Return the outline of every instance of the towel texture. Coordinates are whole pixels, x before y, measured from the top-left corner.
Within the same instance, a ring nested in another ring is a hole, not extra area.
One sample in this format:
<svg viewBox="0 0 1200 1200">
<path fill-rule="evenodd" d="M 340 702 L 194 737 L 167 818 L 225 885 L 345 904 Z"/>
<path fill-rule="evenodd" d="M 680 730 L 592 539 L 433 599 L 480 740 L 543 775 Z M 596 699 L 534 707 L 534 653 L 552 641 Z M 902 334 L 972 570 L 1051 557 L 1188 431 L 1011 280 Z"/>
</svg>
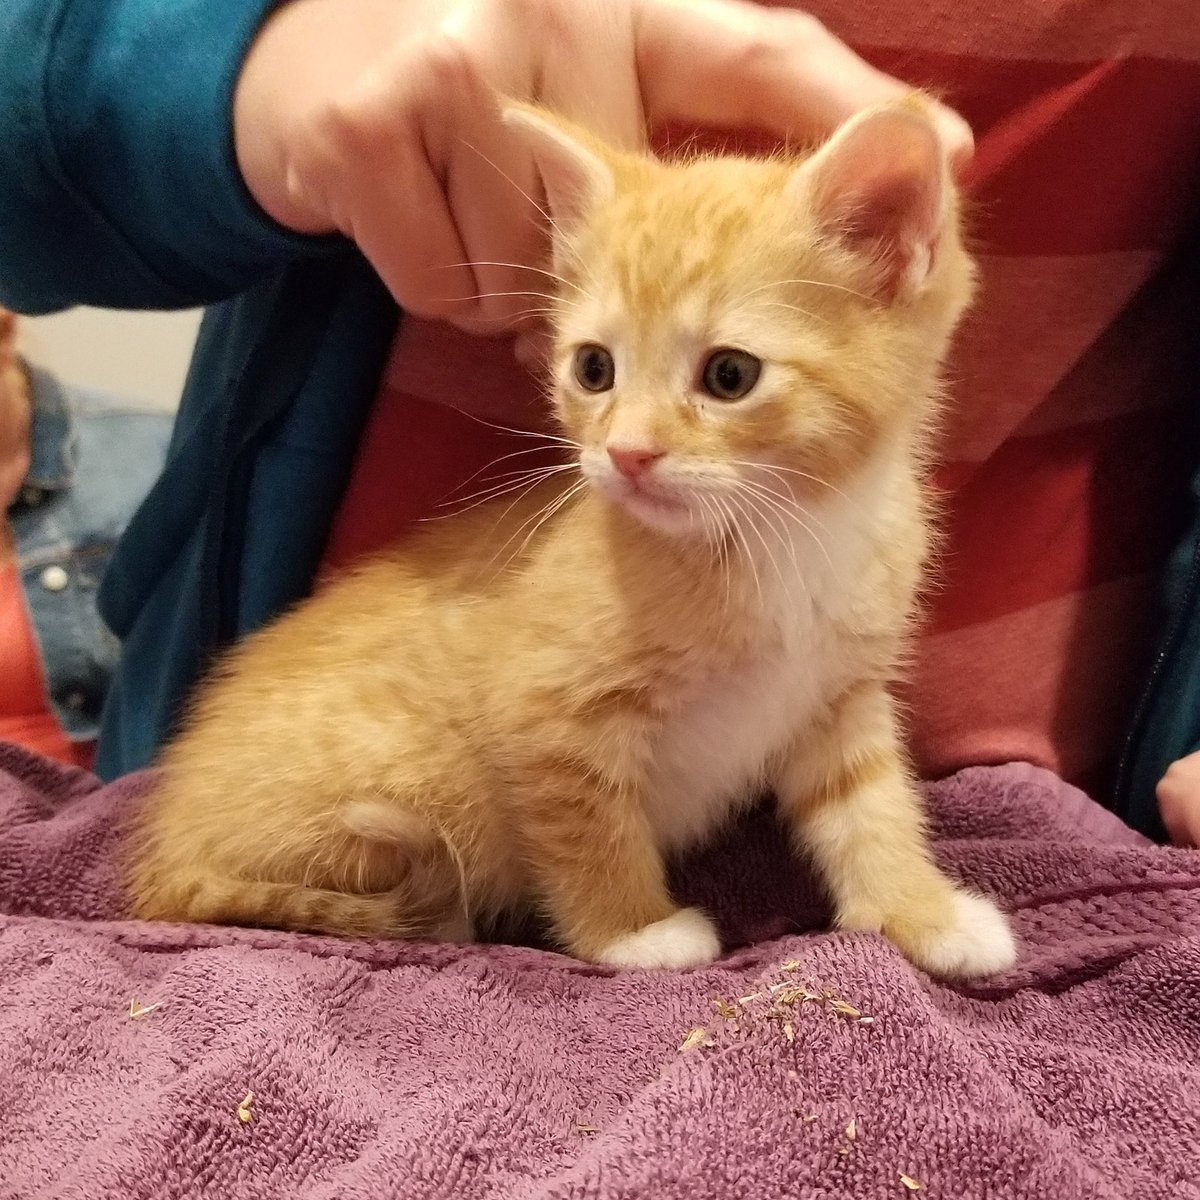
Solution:
<svg viewBox="0 0 1200 1200">
<path fill-rule="evenodd" d="M 136 1198 L 560 1198 L 927 1197 L 948 1200 L 1183 1199 L 1200 1196 L 1200 854 L 1149 847 L 1029 768 L 971 769 L 929 788 L 938 853 L 947 867 L 1009 908 L 1023 944 L 1016 969 L 981 985 L 945 986 L 912 969 L 879 937 L 825 933 L 823 905 L 806 869 L 790 862 L 769 819 L 758 815 L 679 870 L 678 892 L 717 913 L 732 951 L 714 967 L 690 973 L 611 973 L 536 948 L 352 942 L 264 931 L 143 924 L 122 920 L 116 874 L 120 824 L 147 784 L 144 775 L 104 787 L 88 775 L 0 746 L 0 1197 Z"/>
</svg>

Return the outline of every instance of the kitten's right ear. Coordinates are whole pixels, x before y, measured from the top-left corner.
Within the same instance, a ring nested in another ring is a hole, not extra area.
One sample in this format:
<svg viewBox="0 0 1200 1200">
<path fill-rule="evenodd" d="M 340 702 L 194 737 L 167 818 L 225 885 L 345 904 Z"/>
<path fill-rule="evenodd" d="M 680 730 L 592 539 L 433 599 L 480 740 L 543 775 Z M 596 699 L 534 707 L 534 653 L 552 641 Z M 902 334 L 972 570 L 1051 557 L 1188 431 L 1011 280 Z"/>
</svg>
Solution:
<svg viewBox="0 0 1200 1200">
<path fill-rule="evenodd" d="M 871 108 L 846 122 L 818 152 L 798 169 L 794 184 L 805 194 L 817 223 L 852 252 L 869 260 L 876 278 L 876 291 L 881 299 L 890 300 L 919 290 L 930 272 L 951 214 L 951 189 L 945 151 L 934 126 L 918 100 Z"/>
<path fill-rule="evenodd" d="M 505 125 L 524 142 L 533 156 L 543 183 L 556 240 L 571 233 L 590 209 L 611 197 L 616 189 L 612 168 L 598 151 L 596 142 L 546 111 L 531 105 L 512 103 L 502 109 L 501 116 Z"/>
</svg>

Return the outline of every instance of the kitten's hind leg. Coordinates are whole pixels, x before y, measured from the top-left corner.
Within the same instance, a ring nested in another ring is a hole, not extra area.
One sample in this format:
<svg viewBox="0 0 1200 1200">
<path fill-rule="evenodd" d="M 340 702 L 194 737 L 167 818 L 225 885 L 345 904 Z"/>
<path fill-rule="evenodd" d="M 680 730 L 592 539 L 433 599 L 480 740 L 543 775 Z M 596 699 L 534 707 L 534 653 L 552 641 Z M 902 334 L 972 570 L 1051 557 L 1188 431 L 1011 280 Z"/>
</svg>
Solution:
<svg viewBox="0 0 1200 1200">
<path fill-rule="evenodd" d="M 840 928 L 882 931 L 912 962 L 938 976 L 970 977 L 994 974 L 1012 965 L 1017 951 L 1006 919 L 991 902 L 955 885 L 934 863 L 923 822 L 921 800 L 907 770 L 899 744 L 890 697 L 880 685 L 860 688 L 844 697 L 825 724 L 809 732 L 791 748 L 774 781 L 778 803 L 798 845 L 808 848 L 830 891 Z"/>
</svg>

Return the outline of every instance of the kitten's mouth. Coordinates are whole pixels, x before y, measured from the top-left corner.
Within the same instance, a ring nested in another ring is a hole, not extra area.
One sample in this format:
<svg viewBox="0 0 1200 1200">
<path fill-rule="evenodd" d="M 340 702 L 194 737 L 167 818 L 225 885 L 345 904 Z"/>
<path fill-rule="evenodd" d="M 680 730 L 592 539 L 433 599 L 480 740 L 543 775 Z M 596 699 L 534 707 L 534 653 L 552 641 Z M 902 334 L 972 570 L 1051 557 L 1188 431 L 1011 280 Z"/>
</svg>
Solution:
<svg viewBox="0 0 1200 1200">
<path fill-rule="evenodd" d="M 623 488 L 619 498 L 624 503 L 632 507 L 640 507 L 661 513 L 677 516 L 689 512 L 689 508 L 682 500 L 665 494 L 659 490 L 650 488 L 643 484 L 630 482 Z"/>
<path fill-rule="evenodd" d="M 695 525 L 695 515 L 691 507 L 683 499 L 640 484 L 628 483 L 618 491 L 610 492 L 613 499 L 635 518 L 648 526 L 673 534 L 681 534 L 692 530 Z"/>
<path fill-rule="evenodd" d="M 604 471 L 590 472 L 585 470 L 593 484 L 613 502 L 644 523 L 671 532 L 683 532 L 695 525 L 695 514 L 686 492 L 681 495 L 679 490 L 664 484 L 662 480 L 644 477 L 632 479 L 614 472 Z"/>
</svg>

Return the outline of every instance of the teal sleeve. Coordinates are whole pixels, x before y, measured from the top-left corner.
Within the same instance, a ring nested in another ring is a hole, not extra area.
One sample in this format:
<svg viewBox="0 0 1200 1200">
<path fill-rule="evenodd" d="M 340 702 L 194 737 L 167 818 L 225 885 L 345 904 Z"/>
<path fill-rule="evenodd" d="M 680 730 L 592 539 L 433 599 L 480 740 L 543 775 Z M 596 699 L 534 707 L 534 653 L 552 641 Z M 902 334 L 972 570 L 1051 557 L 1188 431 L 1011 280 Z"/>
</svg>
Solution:
<svg viewBox="0 0 1200 1200">
<path fill-rule="evenodd" d="M 240 67 L 257 30 L 278 0 L 2 0 L 0 7 L 0 138 L 5 160 L 0 176 L 0 302 L 20 311 L 43 312 L 79 303 L 136 308 L 191 306 L 232 296 L 298 257 L 322 252 L 331 239 L 306 238 L 283 229 L 259 210 L 242 181 L 232 146 L 232 95 Z"/>
</svg>

